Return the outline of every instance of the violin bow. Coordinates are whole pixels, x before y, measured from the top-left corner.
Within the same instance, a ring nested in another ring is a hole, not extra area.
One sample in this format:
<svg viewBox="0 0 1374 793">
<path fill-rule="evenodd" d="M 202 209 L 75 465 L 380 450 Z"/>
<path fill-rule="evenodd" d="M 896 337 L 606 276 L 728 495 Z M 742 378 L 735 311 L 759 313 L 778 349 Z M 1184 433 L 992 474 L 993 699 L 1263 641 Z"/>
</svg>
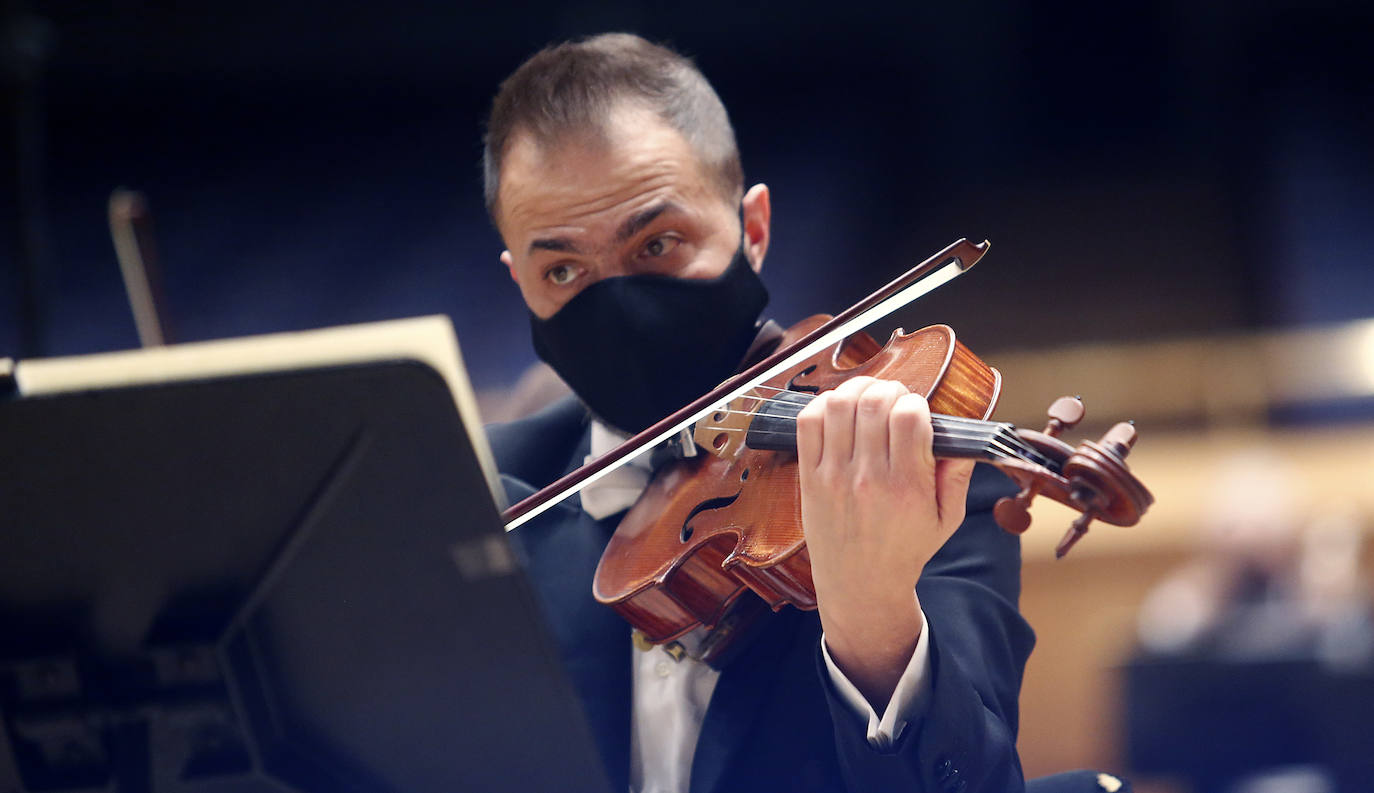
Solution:
<svg viewBox="0 0 1374 793">
<path fill-rule="evenodd" d="M 628 439 L 619 446 L 510 507 L 502 515 L 506 531 L 511 531 L 661 443 L 678 435 L 721 405 L 730 401 L 927 294 L 971 268 L 988 250 L 990 242 L 973 243 L 961 238 L 846 310 L 793 344 L 777 351 L 748 369 L 730 378 L 715 389 Z"/>
</svg>

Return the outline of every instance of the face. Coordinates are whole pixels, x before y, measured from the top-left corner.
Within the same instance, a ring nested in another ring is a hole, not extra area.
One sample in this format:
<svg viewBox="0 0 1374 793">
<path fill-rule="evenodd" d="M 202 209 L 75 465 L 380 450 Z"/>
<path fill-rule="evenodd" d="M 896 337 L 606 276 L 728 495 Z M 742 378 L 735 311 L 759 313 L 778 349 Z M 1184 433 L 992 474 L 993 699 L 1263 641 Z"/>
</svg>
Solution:
<svg viewBox="0 0 1374 793">
<path fill-rule="evenodd" d="M 603 135 L 567 141 L 553 149 L 543 149 L 527 136 L 517 136 L 506 149 L 499 188 L 497 222 L 507 249 L 501 256 L 533 314 L 546 319 L 587 286 L 603 278 L 635 274 L 657 274 L 685 278 L 712 278 L 723 273 L 741 242 L 738 211 L 719 191 L 683 136 L 659 120 L 651 111 L 624 105 L 610 116 Z M 768 189 L 760 184 L 749 191 L 744 202 L 745 254 L 757 270 L 768 245 Z"/>
</svg>

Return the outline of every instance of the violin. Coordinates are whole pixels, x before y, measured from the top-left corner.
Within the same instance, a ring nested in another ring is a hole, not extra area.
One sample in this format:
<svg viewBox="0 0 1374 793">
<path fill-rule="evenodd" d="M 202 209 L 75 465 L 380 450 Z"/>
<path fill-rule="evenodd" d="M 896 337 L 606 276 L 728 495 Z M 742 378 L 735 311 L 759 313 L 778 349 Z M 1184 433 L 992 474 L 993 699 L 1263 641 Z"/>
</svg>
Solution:
<svg viewBox="0 0 1374 793">
<path fill-rule="evenodd" d="M 639 453 L 669 440 L 683 456 L 659 468 L 644 493 L 623 519 L 603 553 L 594 578 L 593 597 L 618 611 L 650 645 L 672 641 L 697 627 L 715 628 L 746 592 L 752 591 L 775 610 L 789 604 L 805 610 L 818 607 L 802 528 L 795 417 L 818 394 L 858 375 L 898 381 L 927 398 L 932 415 L 935 456 L 973 458 L 999 466 L 1021 487 L 1020 492 L 997 502 L 993 516 L 1004 529 L 1020 534 L 1030 526 L 1029 504 L 1043 494 L 1080 512 L 1055 552 L 1063 557 L 1095 519 L 1121 526 L 1135 525 L 1154 499 L 1124 462 L 1137 437 L 1133 424 L 1118 423 L 1101 440 L 1072 447 L 1057 437 L 1083 418 L 1082 402 L 1067 396 L 1051 405 L 1049 423 L 1041 433 L 990 420 L 1001 388 L 1001 375 L 956 339 L 950 327 L 938 324 L 907 334 L 898 329 L 884 346 L 859 329 L 972 267 L 990 245 L 959 240 L 837 317 L 814 316 L 786 330 L 776 352 L 605 455 L 510 508 L 503 515 L 509 531 Z"/>
<path fill-rule="evenodd" d="M 1075 448 L 1056 437 L 1083 419 L 1082 401 L 1063 396 L 1051 406 L 1049 425 L 1039 433 L 990 420 L 1001 387 L 1001 375 L 962 344 L 948 325 L 933 325 L 909 334 L 896 330 L 884 346 L 862 333 L 760 385 L 697 423 L 693 440 L 704 453 L 662 467 L 621 522 L 602 555 L 592 586 L 595 598 L 619 612 L 652 643 L 668 642 L 699 626 L 714 627 L 738 597 L 751 590 L 776 611 L 787 604 L 804 609 L 817 608 L 802 525 L 795 418 L 814 396 L 859 375 L 898 381 L 927 398 L 932 415 L 934 456 L 970 458 L 998 466 L 1021 487 L 1019 494 L 998 501 L 993 516 L 1002 528 L 1018 534 L 1030 527 L 1028 507 L 1037 495 L 1047 496 L 1080 512 L 1056 550 L 1060 558 L 1084 535 L 1093 519 L 1124 527 L 1137 523 L 1154 498 L 1127 466 L 1124 459 L 1137 438 L 1133 424 L 1119 423 L 1097 442 L 1086 441 Z M 785 332 L 783 346 L 831 319 L 819 314 Z"/>
</svg>

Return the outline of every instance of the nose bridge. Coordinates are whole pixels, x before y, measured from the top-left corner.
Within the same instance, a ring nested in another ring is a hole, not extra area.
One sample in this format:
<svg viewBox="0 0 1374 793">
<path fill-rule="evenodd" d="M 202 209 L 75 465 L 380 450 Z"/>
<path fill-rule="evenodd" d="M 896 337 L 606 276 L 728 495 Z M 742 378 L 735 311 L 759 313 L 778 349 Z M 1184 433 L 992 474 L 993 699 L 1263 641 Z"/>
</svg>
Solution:
<svg viewBox="0 0 1374 793">
<path fill-rule="evenodd" d="M 596 280 L 633 274 L 629 265 L 621 256 L 618 246 L 608 245 L 601 248 L 596 255 Z"/>
</svg>

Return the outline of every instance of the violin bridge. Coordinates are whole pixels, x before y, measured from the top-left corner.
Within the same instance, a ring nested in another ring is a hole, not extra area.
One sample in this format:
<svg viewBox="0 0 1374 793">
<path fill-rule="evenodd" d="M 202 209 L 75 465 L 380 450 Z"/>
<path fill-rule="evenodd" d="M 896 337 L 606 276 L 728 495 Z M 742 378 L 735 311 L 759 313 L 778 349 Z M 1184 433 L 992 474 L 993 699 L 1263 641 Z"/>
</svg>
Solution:
<svg viewBox="0 0 1374 793">
<path fill-rule="evenodd" d="M 745 448 L 745 438 L 754 413 L 765 400 L 747 394 L 720 406 L 717 410 L 698 421 L 693 435 L 696 445 L 721 459 L 734 460 Z"/>
</svg>

